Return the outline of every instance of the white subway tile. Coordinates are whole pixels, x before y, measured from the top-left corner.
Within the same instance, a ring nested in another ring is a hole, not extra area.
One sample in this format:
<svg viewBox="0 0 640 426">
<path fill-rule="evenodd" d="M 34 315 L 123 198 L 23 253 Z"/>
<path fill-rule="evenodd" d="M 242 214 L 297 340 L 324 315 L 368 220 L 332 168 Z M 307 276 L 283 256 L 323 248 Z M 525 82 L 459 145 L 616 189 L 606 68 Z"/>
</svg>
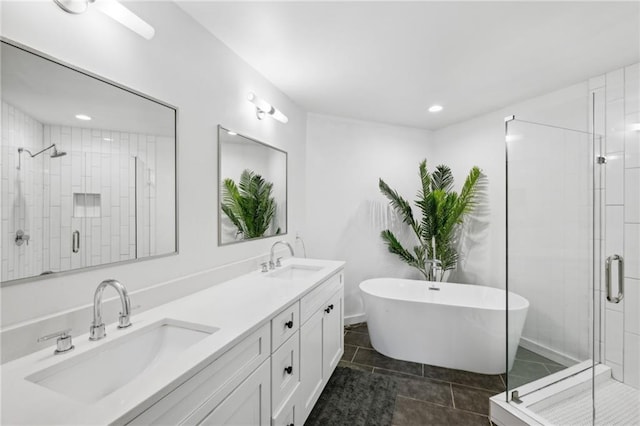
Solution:
<svg viewBox="0 0 640 426">
<path fill-rule="evenodd" d="M 640 112 L 640 64 L 637 63 L 625 69 L 625 107 L 626 113 Z"/>
<path fill-rule="evenodd" d="M 625 331 L 640 335 L 640 279 L 625 278 L 625 301 L 626 307 L 624 311 L 624 317 Z"/>
<path fill-rule="evenodd" d="M 635 168 L 640 167 L 640 129 L 635 130 L 634 125 L 640 126 L 640 117 L 635 120 L 636 116 L 627 115 L 626 122 L 627 129 L 625 139 L 625 168 Z"/>
<path fill-rule="evenodd" d="M 624 247 L 624 207 L 619 205 L 607 205 L 605 208 L 605 252 L 607 256 L 614 254 L 619 254 L 623 253 Z"/>
<path fill-rule="evenodd" d="M 624 334 L 623 317 L 623 313 L 614 310 L 606 309 L 605 312 L 606 317 L 605 320 L 606 329 L 605 334 L 605 346 L 606 362 L 612 362 L 623 365 L 623 338 Z"/>
<path fill-rule="evenodd" d="M 607 103 L 606 118 L 606 153 L 612 153 L 624 151 L 625 122 L 624 101 L 622 98 L 615 101 Z"/>
<path fill-rule="evenodd" d="M 622 205 L 624 201 L 624 159 L 622 153 L 618 152 L 618 153 L 607 154 L 606 173 L 606 205 Z"/>
<path fill-rule="evenodd" d="M 631 278 L 640 279 L 640 224 L 625 224 L 625 248 L 624 252 L 625 266 L 625 276 Z"/>
<path fill-rule="evenodd" d="M 624 69 L 619 69 L 614 71 L 613 71 L 606 74 L 606 101 L 609 102 L 624 98 Z"/>
<path fill-rule="evenodd" d="M 628 385 L 640 390 L 640 336 L 632 333 L 625 333 L 624 352 L 624 382 Z"/>
<path fill-rule="evenodd" d="M 624 209 L 625 221 L 627 223 L 640 223 L 640 168 L 636 168 L 632 169 L 625 169 L 625 183 L 624 181 L 625 189 Z"/>
</svg>

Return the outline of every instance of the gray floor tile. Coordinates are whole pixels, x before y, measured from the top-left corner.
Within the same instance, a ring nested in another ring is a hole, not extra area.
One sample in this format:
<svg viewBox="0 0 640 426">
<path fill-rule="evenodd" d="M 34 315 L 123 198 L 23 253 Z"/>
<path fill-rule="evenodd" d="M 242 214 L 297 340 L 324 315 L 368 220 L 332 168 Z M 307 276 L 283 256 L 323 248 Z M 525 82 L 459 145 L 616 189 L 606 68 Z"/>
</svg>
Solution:
<svg viewBox="0 0 640 426">
<path fill-rule="evenodd" d="M 421 376 L 422 367 L 421 364 L 399 360 L 387 357 L 379 353 L 372 349 L 359 348 L 354 358 L 353 362 L 360 364 L 381 368 L 389 370 L 393 370 L 410 374 Z"/>
<path fill-rule="evenodd" d="M 509 373 L 510 374 L 521 377 L 536 379 L 544 377 L 550 374 L 544 364 L 539 363 L 520 360 L 516 359 L 512 368 Z"/>
<path fill-rule="evenodd" d="M 374 374 L 381 374 L 393 377 L 397 384 L 398 388 L 398 395 L 410 398 L 424 401 L 446 406 L 453 407 L 451 388 L 449 383 L 437 381 L 384 369 L 374 368 Z"/>
<path fill-rule="evenodd" d="M 504 391 L 504 385 L 499 375 L 487 375 L 459 370 L 450 369 L 436 366 L 424 365 L 424 376 L 430 378 L 446 381 L 453 383 L 494 391 L 497 393 Z"/>
<path fill-rule="evenodd" d="M 454 384 L 452 387 L 454 404 L 455 408 L 473 412 L 484 415 L 489 415 L 489 398 L 495 395 L 497 392 L 483 390 Z"/>
<path fill-rule="evenodd" d="M 567 367 L 557 364 L 559 365 L 553 364 L 544 364 L 544 366 L 548 369 L 550 373 L 554 373 L 565 369 Z"/>
<path fill-rule="evenodd" d="M 369 366 L 367 366 L 351 363 L 352 362 L 338 361 L 338 366 L 342 367 L 351 368 L 357 370 L 366 372 L 373 373 L 373 368 Z"/>
<path fill-rule="evenodd" d="M 344 351 L 343 355 L 341 359 L 344 361 L 351 362 L 356 351 L 356 346 L 345 344 L 344 347 Z"/>
<path fill-rule="evenodd" d="M 514 389 L 523 385 L 531 382 L 537 379 L 532 378 L 522 377 L 511 374 L 509 374 L 508 380 L 508 384 L 509 390 Z"/>
<path fill-rule="evenodd" d="M 368 327 L 366 322 L 362 322 L 364 323 L 354 324 L 346 327 L 348 331 L 352 331 L 357 332 L 368 334 Z"/>
<path fill-rule="evenodd" d="M 473 426 L 478 425 L 487 426 L 489 421 L 487 417 L 451 408 L 398 396 L 396 399 L 396 405 L 392 425 L 403 426 L 447 425 L 456 425 Z"/>
<path fill-rule="evenodd" d="M 344 338 L 345 345 L 346 344 L 368 348 L 372 348 L 368 334 L 350 331 L 348 331 Z"/>
<path fill-rule="evenodd" d="M 557 365 L 561 365 L 551 360 L 534 352 L 519 346 L 516 355 L 516 359 L 541 363 L 548 364 Z"/>
</svg>

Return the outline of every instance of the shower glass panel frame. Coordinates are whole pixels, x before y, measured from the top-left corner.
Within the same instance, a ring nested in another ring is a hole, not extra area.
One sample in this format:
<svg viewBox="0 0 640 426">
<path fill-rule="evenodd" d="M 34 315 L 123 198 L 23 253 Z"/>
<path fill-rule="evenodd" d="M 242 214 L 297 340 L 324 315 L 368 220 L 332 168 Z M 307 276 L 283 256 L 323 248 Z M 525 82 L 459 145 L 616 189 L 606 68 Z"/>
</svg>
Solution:
<svg viewBox="0 0 640 426">
<path fill-rule="evenodd" d="M 506 268 L 507 308 L 506 323 L 509 331 L 509 292 L 528 298 L 530 305 L 517 354 L 509 353 L 507 341 L 506 401 L 519 410 L 521 398 L 564 379 L 550 376 L 571 366 L 573 376 L 579 371 L 594 370 L 601 358 L 600 292 L 602 277 L 602 213 L 604 160 L 602 136 L 587 132 L 517 119 L 513 115 L 505 120 L 506 228 Z M 591 407 L 584 409 L 583 416 L 595 419 L 595 388 L 592 374 L 591 385 Z M 527 384 L 540 379 L 534 386 Z"/>
</svg>

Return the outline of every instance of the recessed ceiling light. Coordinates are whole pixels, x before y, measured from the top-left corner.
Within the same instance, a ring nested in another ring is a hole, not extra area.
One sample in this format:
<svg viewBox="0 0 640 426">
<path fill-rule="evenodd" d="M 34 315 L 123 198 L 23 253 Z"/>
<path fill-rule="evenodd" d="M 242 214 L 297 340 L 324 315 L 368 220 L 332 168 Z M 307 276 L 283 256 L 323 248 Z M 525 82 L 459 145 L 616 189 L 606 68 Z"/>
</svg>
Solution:
<svg viewBox="0 0 640 426">
<path fill-rule="evenodd" d="M 228 134 L 232 136 L 237 135 L 237 133 L 232 131 L 227 131 Z"/>
<path fill-rule="evenodd" d="M 90 116 L 83 114 L 78 114 L 74 116 L 76 117 L 74 118 L 80 119 L 78 120 L 88 121 L 92 119 Z"/>
<path fill-rule="evenodd" d="M 433 113 L 434 112 L 438 112 L 443 110 L 443 107 L 440 105 L 432 105 L 432 106 L 428 108 L 428 111 Z"/>
</svg>

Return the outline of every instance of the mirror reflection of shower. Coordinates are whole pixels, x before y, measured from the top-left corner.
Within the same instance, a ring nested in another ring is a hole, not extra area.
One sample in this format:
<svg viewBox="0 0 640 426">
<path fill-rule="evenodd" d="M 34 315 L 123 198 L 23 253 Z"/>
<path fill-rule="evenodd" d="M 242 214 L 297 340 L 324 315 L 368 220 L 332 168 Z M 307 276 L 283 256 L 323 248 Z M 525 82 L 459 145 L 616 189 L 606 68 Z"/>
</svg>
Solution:
<svg viewBox="0 0 640 426">
<path fill-rule="evenodd" d="M 19 163 L 16 169 L 21 170 L 21 155 L 23 151 L 26 152 L 33 158 L 39 155 L 52 148 L 54 148 L 50 155 L 51 158 L 57 158 L 66 155 L 66 152 L 62 151 L 58 151 L 55 143 L 51 145 L 34 154 L 26 148 L 20 147 L 18 149 L 19 157 L 18 155 Z"/>
</svg>

